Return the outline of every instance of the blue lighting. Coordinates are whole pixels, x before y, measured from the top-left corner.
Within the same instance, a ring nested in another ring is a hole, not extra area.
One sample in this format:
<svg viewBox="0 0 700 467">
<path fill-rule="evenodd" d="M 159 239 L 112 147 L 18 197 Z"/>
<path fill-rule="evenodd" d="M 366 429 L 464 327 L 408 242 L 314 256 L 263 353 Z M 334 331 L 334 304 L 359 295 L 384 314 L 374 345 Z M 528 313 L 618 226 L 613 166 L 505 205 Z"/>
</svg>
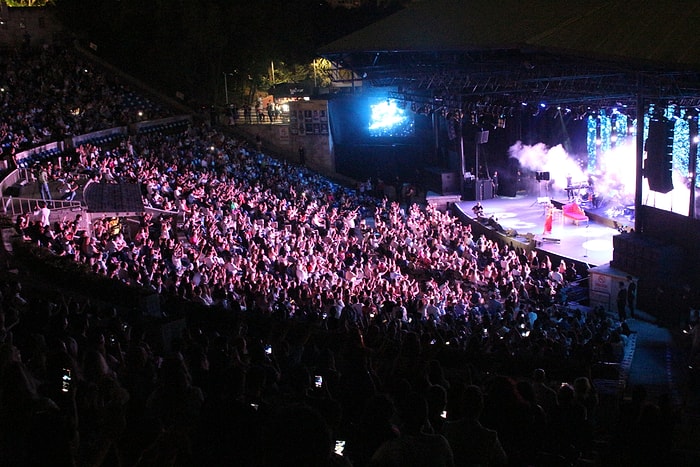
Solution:
<svg viewBox="0 0 700 467">
<path fill-rule="evenodd" d="M 673 167 L 678 169 L 680 173 L 688 173 L 689 169 L 690 155 L 690 150 L 689 123 L 687 119 L 679 117 L 675 120 L 674 125 L 673 156 Z M 681 112 L 685 115 L 685 110 Z"/>
<path fill-rule="evenodd" d="M 384 99 L 376 104 L 370 105 L 371 112 L 370 117 L 369 128 L 368 126 L 370 136 L 377 137 L 409 136 L 413 134 L 413 120 L 406 109 L 397 107 L 396 101 Z"/>
<path fill-rule="evenodd" d="M 587 142 L 588 163 L 587 170 L 590 172 L 594 172 L 597 165 L 597 133 L 598 119 L 593 115 L 589 115 L 587 119 Z"/>
<path fill-rule="evenodd" d="M 615 117 L 614 127 L 617 138 L 616 145 L 622 145 L 625 141 L 628 135 L 628 117 L 614 109 L 613 114 Z"/>
<path fill-rule="evenodd" d="M 611 146 L 611 136 L 612 124 L 611 117 L 607 116 L 605 110 L 601 110 L 599 115 L 600 125 L 600 149 L 603 154 L 610 150 Z"/>
</svg>

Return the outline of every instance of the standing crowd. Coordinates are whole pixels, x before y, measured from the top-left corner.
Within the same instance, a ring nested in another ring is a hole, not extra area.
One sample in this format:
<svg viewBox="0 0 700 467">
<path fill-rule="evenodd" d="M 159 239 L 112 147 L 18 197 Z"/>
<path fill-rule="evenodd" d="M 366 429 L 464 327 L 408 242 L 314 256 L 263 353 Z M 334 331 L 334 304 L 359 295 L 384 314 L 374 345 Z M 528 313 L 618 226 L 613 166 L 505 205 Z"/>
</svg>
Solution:
<svg viewBox="0 0 700 467">
<path fill-rule="evenodd" d="M 137 229 L 116 228 L 110 219 L 98 219 L 88 226 L 79 218 L 49 223 L 23 215 L 14 220 L 18 236 L 87 267 L 93 272 L 160 295 L 168 318 L 154 322 L 26 279 L 3 280 L 0 317 L 0 457 L 13 465 L 245 465 L 250 466 L 533 465 L 593 458 L 600 414 L 598 394 L 589 374 L 592 363 L 621 359 L 630 330 L 601 311 L 567 305 L 566 285 L 586 273 L 565 262 L 554 264 L 543 254 L 521 250 L 478 236 L 451 215 L 421 204 L 402 204 L 339 185 L 303 167 L 267 156 L 257 148 L 204 125 L 182 134 L 134 136 L 111 148 L 83 145 L 65 158 L 54 179 L 86 178 L 91 183 L 141 183 L 144 202 L 161 213 L 140 216 Z M 665 404 L 640 397 L 637 406 L 626 408 L 606 433 L 622 450 L 616 454 L 623 463 L 643 460 L 632 447 L 652 429 L 660 436 L 648 445 L 665 454 L 669 448 L 663 436 L 672 422 Z M 3 140 L 18 149 L 33 123 L 9 120 Z M 95 83 L 78 86 L 84 95 L 115 99 Z M 168 308 L 168 296 L 188 304 L 182 314 Z M 17 71 L 32 82 L 40 69 Z M 50 89 L 60 97 L 67 87 Z M 49 105 L 37 100 L 36 109 Z"/>
</svg>

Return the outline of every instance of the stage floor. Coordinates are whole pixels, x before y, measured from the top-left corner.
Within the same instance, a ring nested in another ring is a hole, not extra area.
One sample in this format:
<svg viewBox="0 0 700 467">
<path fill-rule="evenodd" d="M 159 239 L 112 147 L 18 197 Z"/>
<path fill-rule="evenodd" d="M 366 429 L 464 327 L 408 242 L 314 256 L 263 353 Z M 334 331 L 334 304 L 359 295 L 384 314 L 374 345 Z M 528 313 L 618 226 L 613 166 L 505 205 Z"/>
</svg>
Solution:
<svg viewBox="0 0 700 467">
<path fill-rule="evenodd" d="M 520 194 L 515 197 L 501 197 L 481 201 L 485 217 L 493 217 L 504 229 L 517 231 L 516 238 L 526 242 L 528 234 L 532 234 L 537 242 L 538 249 L 595 266 L 607 264 L 613 259 L 613 237 L 621 232 L 614 227 L 615 223 L 624 227 L 633 227 L 633 221 L 629 216 L 625 216 L 621 209 L 587 209 L 583 207 L 589 217 L 589 223 L 582 222 L 576 225 L 569 219 L 554 219 L 552 233 L 544 236 L 543 229 L 545 218 L 544 205 L 538 203 L 538 197 Z M 461 201 L 455 206 L 468 217 L 474 218 L 472 207 L 477 203 L 474 201 Z M 565 204 L 569 201 L 565 197 L 551 200 L 556 204 Z M 558 240 L 549 241 L 545 239 Z"/>
</svg>

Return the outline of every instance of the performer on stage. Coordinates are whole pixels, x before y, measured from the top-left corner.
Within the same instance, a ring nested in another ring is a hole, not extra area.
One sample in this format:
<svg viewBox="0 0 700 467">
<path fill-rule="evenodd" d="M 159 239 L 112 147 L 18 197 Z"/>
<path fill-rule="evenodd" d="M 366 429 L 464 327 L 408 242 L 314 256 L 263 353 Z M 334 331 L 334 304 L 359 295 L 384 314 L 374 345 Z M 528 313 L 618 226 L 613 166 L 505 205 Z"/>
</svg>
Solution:
<svg viewBox="0 0 700 467">
<path fill-rule="evenodd" d="M 554 206 L 551 203 L 546 206 L 545 220 L 544 224 L 543 235 L 549 235 L 552 233 L 553 215 L 553 210 Z"/>
</svg>

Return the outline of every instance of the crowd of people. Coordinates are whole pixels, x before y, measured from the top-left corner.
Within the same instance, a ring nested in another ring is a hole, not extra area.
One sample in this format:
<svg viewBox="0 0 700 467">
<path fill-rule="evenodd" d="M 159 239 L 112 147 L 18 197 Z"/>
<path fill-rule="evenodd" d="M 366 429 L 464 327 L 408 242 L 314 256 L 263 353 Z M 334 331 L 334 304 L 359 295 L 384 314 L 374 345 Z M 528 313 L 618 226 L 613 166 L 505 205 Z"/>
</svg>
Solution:
<svg viewBox="0 0 700 467">
<path fill-rule="evenodd" d="M 67 137 L 125 125 L 147 119 L 168 116 L 174 114 L 168 107 L 144 96 L 124 83 L 119 77 L 104 71 L 86 58 L 75 52 L 67 38 L 57 37 L 56 42 L 46 43 L 36 50 L 27 49 L 2 53 L 0 57 L 0 103 L 3 115 L 0 125 L 0 151 L 4 158 L 10 158 L 21 151 L 44 144 L 63 140 Z"/>
<path fill-rule="evenodd" d="M 116 281 L 192 304 L 181 319 L 164 305 L 164 316 L 155 321 L 20 277 L 2 281 L 0 323 L 0 456 L 14 465 L 241 465 L 253 466 L 535 465 L 592 458 L 598 432 L 599 400 L 589 372 L 593 362 L 621 360 L 630 329 L 603 312 L 567 304 L 567 285 L 586 273 L 565 262 L 554 264 L 542 253 L 523 251 L 471 233 L 470 227 L 428 205 L 401 203 L 337 184 L 301 166 L 268 156 L 258 148 L 206 125 L 194 125 L 186 134 L 133 136 L 110 148 L 84 145 L 52 167 L 53 180 L 83 180 L 89 183 L 141 183 L 144 203 L 155 210 L 141 216 L 132 230 L 103 217 L 86 226 L 82 216 L 51 223 L 25 214 L 14 220 L 18 236 Z M 605 432 L 623 448 L 633 446 L 654 427 L 656 452 L 667 453 L 668 407 L 642 399 Z M 72 89 L 108 106 L 117 94 L 105 94 L 100 80 L 67 61 L 80 79 L 76 89 L 67 77 L 47 104 L 34 98 L 34 108 L 73 109 Z M 55 138 L 53 117 L 41 121 L 3 122 L 14 148 L 19 135 L 51 127 L 47 138 Z M 41 67 L 8 60 L 23 79 L 40 84 Z M 79 112 L 69 126 L 78 132 L 96 128 Z M 118 121 L 99 117 L 100 125 Z M 81 108 L 102 108 L 83 102 Z M 621 460 L 640 460 L 630 454 Z"/>
</svg>

